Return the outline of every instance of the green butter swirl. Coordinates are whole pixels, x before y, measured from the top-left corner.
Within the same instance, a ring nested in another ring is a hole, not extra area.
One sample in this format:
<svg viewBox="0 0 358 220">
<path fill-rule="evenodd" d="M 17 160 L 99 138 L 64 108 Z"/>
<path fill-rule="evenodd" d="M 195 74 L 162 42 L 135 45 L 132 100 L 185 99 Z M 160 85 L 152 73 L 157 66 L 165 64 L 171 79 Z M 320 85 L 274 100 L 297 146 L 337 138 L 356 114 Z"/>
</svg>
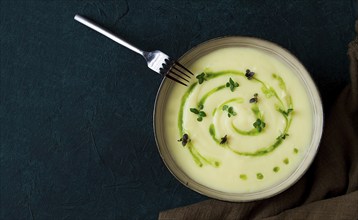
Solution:
<svg viewBox="0 0 358 220">
<path fill-rule="evenodd" d="M 284 80 L 278 74 L 272 74 L 272 76 L 278 83 L 279 88 L 286 94 L 284 101 L 281 99 L 275 89 L 261 80 L 255 75 L 250 81 L 261 84 L 261 90 L 267 99 L 271 99 L 272 98 L 276 100 L 275 105 L 276 111 L 280 113 L 285 121 L 284 130 L 269 144 L 255 151 L 251 152 L 240 151 L 232 147 L 230 143 L 220 144 L 222 138 L 216 136 L 217 132 L 214 124 L 212 122 L 208 129 L 210 135 L 215 144 L 221 147 L 223 147 L 240 156 L 263 156 L 277 149 L 283 142 L 286 137 L 281 134 L 287 134 L 292 121 L 292 114 L 287 114 L 289 108 L 293 109 L 293 104 L 291 96 L 289 96 Z M 190 135 L 190 131 L 186 130 L 184 126 L 184 111 L 188 110 L 186 104 L 190 96 L 196 88 L 200 88 L 200 86 L 205 86 L 205 82 L 199 85 L 196 81 L 195 83 L 191 84 L 182 97 L 178 117 L 178 123 L 179 135 L 182 136 L 186 133 Z M 221 162 L 218 160 L 209 156 L 204 155 L 198 151 L 194 144 L 195 140 L 186 145 L 196 164 L 201 167 L 206 164 L 216 167 L 220 166 Z M 206 81 L 209 81 L 218 77 L 229 75 L 234 75 L 245 78 L 245 74 L 239 71 L 233 70 L 227 70 L 223 71 L 206 73 Z M 224 85 L 220 85 L 205 93 L 199 100 L 196 106 L 204 106 L 206 101 L 214 94 L 219 91 L 223 90 L 227 87 Z M 231 126 L 238 135 L 257 136 L 265 130 L 263 129 L 260 133 L 257 129 L 253 128 L 249 130 L 243 130 L 239 128 L 232 122 Z M 225 101 L 213 110 L 212 115 L 213 117 L 218 111 L 222 110 L 222 107 L 227 104 L 232 102 L 243 103 L 244 99 L 239 97 Z M 257 119 L 264 120 L 263 114 L 260 110 L 259 104 L 253 103 L 251 109 L 256 118 Z"/>
</svg>

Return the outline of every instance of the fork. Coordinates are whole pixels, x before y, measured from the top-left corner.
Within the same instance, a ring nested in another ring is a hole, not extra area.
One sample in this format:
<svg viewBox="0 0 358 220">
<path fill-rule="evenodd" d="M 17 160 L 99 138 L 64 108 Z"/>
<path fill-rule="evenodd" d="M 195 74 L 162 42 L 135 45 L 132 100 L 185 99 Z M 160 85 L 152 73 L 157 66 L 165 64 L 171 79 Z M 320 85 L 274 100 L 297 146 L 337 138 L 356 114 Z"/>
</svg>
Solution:
<svg viewBox="0 0 358 220">
<path fill-rule="evenodd" d="M 146 61 L 149 68 L 163 76 L 172 79 L 172 80 L 185 86 L 187 86 L 190 81 L 190 75 L 194 75 L 193 73 L 177 61 L 174 60 L 164 53 L 158 50 L 148 52 L 140 49 L 131 44 L 117 36 L 108 30 L 98 25 L 92 21 L 82 16 L 77 14 L 74 18 L 75 20 L 92 29 L 100 33 L 114 41 L 131 50 L 143 56 Z"/>
</svg>

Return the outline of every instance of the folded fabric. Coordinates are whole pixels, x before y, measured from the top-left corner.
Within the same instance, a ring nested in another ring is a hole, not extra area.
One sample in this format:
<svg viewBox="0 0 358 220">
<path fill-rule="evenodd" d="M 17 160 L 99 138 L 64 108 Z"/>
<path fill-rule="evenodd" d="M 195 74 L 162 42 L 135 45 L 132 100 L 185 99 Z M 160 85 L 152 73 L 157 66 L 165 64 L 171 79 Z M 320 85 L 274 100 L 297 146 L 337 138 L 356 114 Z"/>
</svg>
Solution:
<svg viewBox="0 0 358 220">
<path fill-rule="evenodd" d="M 350 66 L 351 84 L 343 90 L 335 104 L 330 115 L 326 118 L 323 136 L 321 142 L 318 153 L 312 165 L 305 175 L 294 185 L 284 192 L 274 197 L 267 199 L 258 201 L 242 203 L 233 203 L 216 200 L 208 200 L 195 204 L 170 210 L 164 211 L 159 214 L 159 219 L 203 219 L 207 220 L 214 219 L 299 219 L 358 219 L 358 36 L 349 44 L 348 54 L 350 61 Z M 356 23 L 356 32 L 358 33 L 358 20 Z"/>
</svg>

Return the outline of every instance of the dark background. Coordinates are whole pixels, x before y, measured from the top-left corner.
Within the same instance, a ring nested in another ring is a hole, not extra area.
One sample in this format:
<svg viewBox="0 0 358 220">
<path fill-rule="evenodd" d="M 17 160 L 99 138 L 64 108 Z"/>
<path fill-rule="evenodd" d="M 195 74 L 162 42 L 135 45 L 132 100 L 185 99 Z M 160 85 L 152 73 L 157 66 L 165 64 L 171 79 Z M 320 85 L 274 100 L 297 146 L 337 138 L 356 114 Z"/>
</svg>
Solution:
<svg viewBox="0 0 358 220">
<path fill-rule="evenodd" d="M 322 96 L 326 115 L 330 112 L 330 107 L 343 87 L 349 83 L 348 70 L 347 45 L 354 36 L 354 25 L 357 2 L 349 0 L 299 1 L 272 0 L 268 1 L 207 1 L 203 0 L 191 1 L 164 0 L 150 1 L 114 1 L 57 0 L 39 1 L 2 0 L 0 4 L 1 76 L 0 123 L 1 127 L 0 154 L 0 190 L 1 208 L 0 219 L 156 219 L 159 211 L 189 204 L 208 199 L 179 184 L 165 167 L 157 151 L 153 135 L 152 122 L 153 105 L 161 77 L 148 69 L 142 58 L 73 20 L 73 16 L 78 13 L 94 20 L 146 50 L 160 49 L 175 58 L 179 57 L 190 48 L 208 39 L 228 35 L 239 35 L 259 37 L 279 44 L 288 49 L 302 61 L 316 82 Z"/>
</svg>

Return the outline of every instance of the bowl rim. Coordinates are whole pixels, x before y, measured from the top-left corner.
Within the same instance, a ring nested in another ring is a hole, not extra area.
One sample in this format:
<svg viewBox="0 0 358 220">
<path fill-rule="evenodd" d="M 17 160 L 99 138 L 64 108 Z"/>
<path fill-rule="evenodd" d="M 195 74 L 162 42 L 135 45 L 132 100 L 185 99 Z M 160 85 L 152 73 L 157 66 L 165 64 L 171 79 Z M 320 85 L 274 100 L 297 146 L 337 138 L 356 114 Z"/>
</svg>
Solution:
<svg viewBox="0 0 358 220">
<path fill-rule="evenodd" d="M 305 90 L 316 103 L 314 106 L 311 102 L 311 108 L 315 108 L 317 114 L 312 116 L 312 120 L 318 121 L 319 123 L 314 123 L 312 134 L 316 133 L 317 137 L 312 136 L 310 143 L 310 148 L 306 153 L 297 167 L 288 177 L 287 179 L 279 183 L 274 187 L 276 190 L 272 192 L 266 193 L 272 189 L 270 188 L 251 193 L 246 193 L 251 195 L 251 197 L 240 197 L 239 195 L 244 193 L 228 193 L 213 189 L 199 183 L 192 179 L 183 172 L 186 178 L 191 182 L 182 180 L 174 171 L 164 155 L 163 154 L 158 138 L 156 123 L 158 103 L 158 99 L 162 92 L 165 84 L 169 81 L 166 77 L 163 78 L 156 94 L 153 113 L 153 128 L 156 145 L 161 158 L 166 167 L 175 178 L 186 187 L 202 195 L 219 200 L 233 202 L 246 202 L 260 200 L 272 197 L 281 193 L 291 187 L 302 178 L 302 177 L 307 171 L 313 162 L 316 155 L 317 155 L 322 137 L 324 124 L 324 114 L 321 96 L 317 87 L 310 74 L 298 58 L 285 48 L 273 42 L 259 38 L 247 36 L 233 35 L 226 36 L 222 36 L 207 40 L 194 46 L 183 54 L 177 61 L 180 61 L 198 48 L 208 44 L 223 41 L 221 40 L 234 39 L 244 41 L 252 41 L 251 45 L 255 45 L 257 43 L 268 45 L 272 54 L 274 49 L 275 54 L 283 58 L 288 64 L 293 65 L 292 63 L 288 62 L 287 57 L 291 60 L 295 61 L 294 66 L 301 70 L 295 72 L 300 72 L 300 76 L 304 75 L 305 83 L 310 84 L 305 86 Z M 267 192 L 263 195 L 255 198 L 255 194 L 260 194 L 260 192 Z M 286 183 L 284 187 L 277 190 L 277 188 L 284 183 Z M 205 191 L 197 187 L 198 185 L 204 187 Z M 227 194 L 221 197 L 220 194 Z M 292 179 L 288 183 L 287 182 L 288 179 Z M 290 178 L 295 175 L 294 179 Z M 304 164 L 305 160 L 308 162 Z M 299 171 L 298 175 L 295 174 Z M 191 184 L 192 181 L 195 184 Z M 176 164 L 175 161 L 172 163 Z M 303 171 L 302 166 L 304 166 Z"/>
</svg>

